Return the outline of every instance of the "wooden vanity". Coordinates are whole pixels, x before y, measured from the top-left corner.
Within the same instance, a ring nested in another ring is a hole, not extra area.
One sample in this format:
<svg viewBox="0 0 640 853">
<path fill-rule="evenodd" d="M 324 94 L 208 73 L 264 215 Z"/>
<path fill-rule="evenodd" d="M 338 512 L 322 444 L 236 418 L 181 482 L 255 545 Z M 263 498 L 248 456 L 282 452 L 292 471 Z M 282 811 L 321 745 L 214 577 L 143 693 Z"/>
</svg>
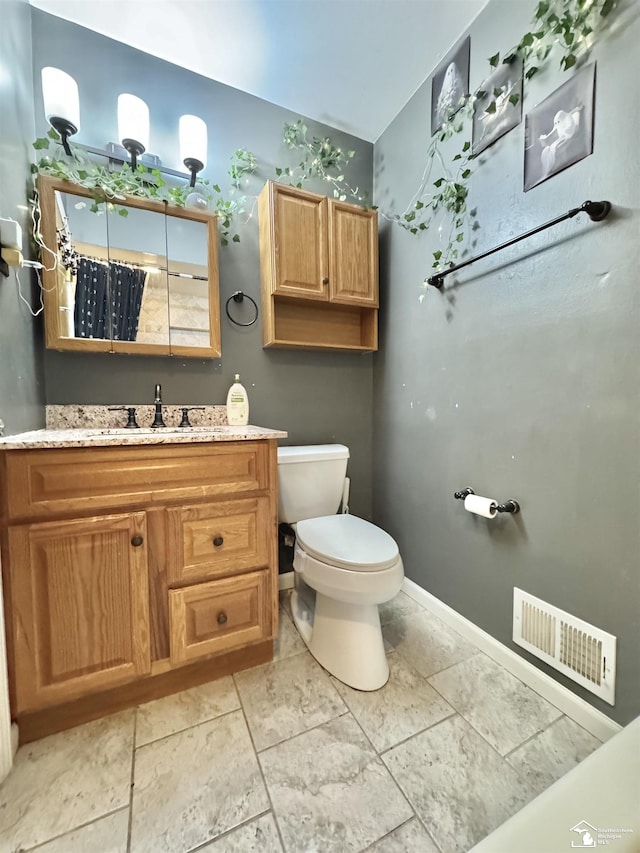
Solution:
<svg viewBox="0 0 640 853">
<path fill-rule="evenodd" d="M 84 446 L 0 445 L 2 553 L 12 712 L 19 725 L 22 742 L 270 660 L 278 623 L 277 506 L 276 437 L 234 439 L 230 432 L 214 440 L 178 441 L 145 437 L 144 443 L 87 439 Z M 260 435 L 286 435 L 265 429 Z"/>
</svg>

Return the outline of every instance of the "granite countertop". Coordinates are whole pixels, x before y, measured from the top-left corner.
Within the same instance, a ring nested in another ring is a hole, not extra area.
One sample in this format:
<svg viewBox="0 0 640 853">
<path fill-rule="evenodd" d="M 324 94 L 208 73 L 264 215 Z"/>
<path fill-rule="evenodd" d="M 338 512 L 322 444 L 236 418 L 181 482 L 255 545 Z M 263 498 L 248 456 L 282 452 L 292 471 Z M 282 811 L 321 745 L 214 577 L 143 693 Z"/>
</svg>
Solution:
<svg viewBox="0 0 640 853">
<path fill-rule="evenodd" d="M 155 429 L 144 427 L 138 429 L 112 428 L 89 428 L 43 429 L 0 438 L 0 450 L 78 447 L 146 445 L 198 443 L 286 438 L 288 432 L 251 425 L 241 426 L 218 425 L 184 428 L 171 427 Z"/>
</svg>

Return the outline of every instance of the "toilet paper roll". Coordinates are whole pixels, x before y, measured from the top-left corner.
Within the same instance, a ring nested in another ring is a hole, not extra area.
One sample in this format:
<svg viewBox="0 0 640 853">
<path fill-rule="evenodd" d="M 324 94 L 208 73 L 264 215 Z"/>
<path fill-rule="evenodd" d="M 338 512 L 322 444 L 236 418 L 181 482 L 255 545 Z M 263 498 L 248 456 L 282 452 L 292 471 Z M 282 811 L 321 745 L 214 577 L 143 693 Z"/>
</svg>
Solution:
<svg viewBox="0 0 640 853">
<path fill-rule="evenodd" d="M 466 496 L 464 503 L 465 509 L 470 512 L 490 519 L 495 517 L 497 513 L 497 501 L 494 499 L 473 494 Z"/>
</svg>

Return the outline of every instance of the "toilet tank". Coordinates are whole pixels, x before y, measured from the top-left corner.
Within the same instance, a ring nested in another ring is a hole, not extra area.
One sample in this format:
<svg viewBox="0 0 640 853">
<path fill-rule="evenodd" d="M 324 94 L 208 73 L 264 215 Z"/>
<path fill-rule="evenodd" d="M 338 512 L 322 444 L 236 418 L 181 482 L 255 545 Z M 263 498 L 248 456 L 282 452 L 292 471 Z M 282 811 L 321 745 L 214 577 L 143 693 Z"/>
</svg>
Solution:
<svg viewBox="0 0 640 853">
<path fill-rule="evenodd" d="M 349 450 L 346 446 L 338 444 L 278 447 L 279 513 L 279 520 L 292 524 L 305 519 L 335 514 L 340 506 L 349 455 Z"/>
</svg>

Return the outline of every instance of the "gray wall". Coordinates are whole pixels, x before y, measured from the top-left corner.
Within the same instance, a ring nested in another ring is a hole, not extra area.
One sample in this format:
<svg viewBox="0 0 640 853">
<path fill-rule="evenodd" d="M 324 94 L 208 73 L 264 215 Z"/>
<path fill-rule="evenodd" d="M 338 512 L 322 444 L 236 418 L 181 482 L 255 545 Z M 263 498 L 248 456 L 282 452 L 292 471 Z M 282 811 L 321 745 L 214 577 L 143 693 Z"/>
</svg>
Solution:
<svg viewBox="0 0 640 853">
<path fill-rule="evenodd" d="M 381 230 L 382 316 L 381 349 L 374 359 L 374 519 L 398 538 L 409 577 L 505 644 L 510 645 L 512 592 L 515 585 L 618 636 L 617 702 L 614 709 L 551 670 L 546 671 L 621 724 L 640 713 L 639 586 L 640 449 L 639 444 L 639 239 L 640 173 L 637 149 L 639 133 L 640 21 L 628 14 L 624 24 L 596 47 L 597 70 L 594 154 L 527 193 L 522 192 L 524 123 L 484 153 L 474 166 L 469 207 L 477 207 L 479 227 L 474 233 L 476 254 L 549 220 L 588 199 L 611 199 L 616 213 L 599 225 L 581 216 L 460 272 L 441 295 L 431 287 L 422 304 L 417 300 L 438 244 L 434 234 L 416 238 L 389 224 Z M 405 205 L 420 181 L 429 137 L 430 83 L 428 79 L 374 146 L 375 200 L 386 211 Z M 489 71 L 487 57 L 510 48 L 528 28 L 535 4 L 493 0 L 471 26 L 471 92 Z M 480 494 L 521 500 L 522 515 L 488 521 L 467 513 L 452 493 L 468 485 Z M 554 58 L 550 69 L 526 86 L 525 113 L 566 80 Z"/>
<path fill-rule="evenodd" d="M 260 323 L 246 330 L 232 325 L 222 311 L 222 358 L 216 361 L 102 354 L 89 355 L 46 351 L 47 403 L 150 403 L 155 382 L 162 382 L 164 401 L 179 404 L 223 404 L 234 374 L 239 372 L 249 394 L 251 423 L 288 430 L 290 444 L 340 441 L 351 448 L 350 472 L 353 479 L 353 511 L 367 516 L 371 513 L 372 393 L 372 357 L 368 355 L 262 350 Z M 230 157 L 237 148 L 246 147 L 258 156 L 260 170 L 247 185 L 247 195 L 258 195 L 266 179 L 275 177 L 274 166 L 298 163 L 281 142 L 284 122 L 296 120 L 297 116 L 255 97 L 207 79 L 42 12 L 33 9 L 33 41 L 36 126 L 39 134 L 46 132 L 40 92 L 40 68 L 46 65 L 58 66 L 72 75 L 79 84 L 82 128 L 76 140 L 99 148 L 117 139 L 117 94 L 131 90 L 149 104 L 151 120 L 150 151 L 160 156 L 165 167 L 178 168 L 178 119 L 182 113 L 196 113 L 207 122 L 209 133 L 209 163 L 203 175 L 225 188 Z M 241 242 L 220 249 L 220 284 L 222 304 L 238 288 L 259 300 L 258 222 L 255 210 L 250 222 L 239 227 Z M 373 145 L 320 125 L 309 124 L 315 135 L 329 135 L 340 144 L 357 151 L 353 177 L 360 186 L 371 190 Z M 310 185 L 311 189 L 324 191 L 324 187 Z"/>
<path fill-rule="evenodd" d="M 34 136 L 30 22 L 31 10 L 27 3 L 16 0 L 6 0 L 2 4 L 2 24 L 0 28 L 0 51 L 2 76 L 0 112 L 0 217 L 17 220 L 23 228 L 23 256 L 30 258 L 27 200 L 30 195 L 30 180 L 31 142 Z M 41 350 L 42 318 L 34 318 L 19 297 L 15 268 L 11 268 L 9 278 L 0 277 L 0 417 L 4 422 L 6 435 L 41 427 L 44 422 L 44 395 Z M 23 268 L 19 273 L 23 296 L 35 307 L 39 306 L 38 293 L 30 272 Z"/>
</svg>

